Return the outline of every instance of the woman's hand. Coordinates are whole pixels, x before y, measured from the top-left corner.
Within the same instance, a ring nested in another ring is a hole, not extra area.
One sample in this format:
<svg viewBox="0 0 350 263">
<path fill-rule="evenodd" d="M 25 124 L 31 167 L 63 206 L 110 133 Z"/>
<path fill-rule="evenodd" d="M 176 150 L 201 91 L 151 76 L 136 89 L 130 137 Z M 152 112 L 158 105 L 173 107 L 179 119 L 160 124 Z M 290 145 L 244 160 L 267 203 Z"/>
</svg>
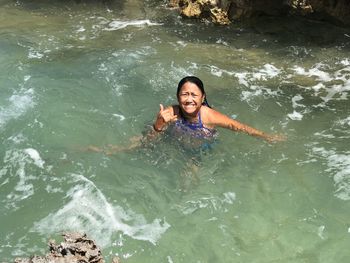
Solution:
<svg viewBox="0 0 350 263">
<path fill-rule="evenodd" d="M 275 135 L 270 135 L 266 136 L 265 140 L 266 138 L 266 140 L 271 143 L 278 142 L 286 141 L 287 139 L 287 137 L 285 135 L 281 134 L 273 134 Z"/>
<path fill-rule="evenodd" d="M 172 107 L 167 107 L 169 108 L 164 109 L 164 107 L 161 103 L 160 105 L 160 109 L 157 115 L 157 118 L 154 124 L 154 129 L 159 132 L 163 131 L 166 125 L 169 123 L 176 121 L 178 119 L 178 115 L 174 115 L 174 111 Z"/>
</svg>

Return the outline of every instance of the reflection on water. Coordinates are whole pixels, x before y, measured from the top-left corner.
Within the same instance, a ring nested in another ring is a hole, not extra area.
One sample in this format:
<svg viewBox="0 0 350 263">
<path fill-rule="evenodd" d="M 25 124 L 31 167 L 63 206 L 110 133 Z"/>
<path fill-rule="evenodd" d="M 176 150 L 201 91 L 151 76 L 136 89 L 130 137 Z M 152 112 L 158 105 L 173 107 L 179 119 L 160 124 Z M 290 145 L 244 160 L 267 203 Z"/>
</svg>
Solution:
<svg viewBox="0 0 350 263">
<path fill-rule="evenodd" d="M 302 20 L 264 19 L 247 24 L 235 24 L 224 28 L 180 18 L 175 11 L 153 1 L 130 1 L 96 2 L 92 1 L 48 3 L 44 1 L 1 1 L 0 6 L 0 136 L 2 146 L 0 150 L 0 215 L 2 243 L 0 249 L 4 260 L 11 261 L 15 256 L 45 253 L 47 239 L 68 229 L 86 232 L 101 244 L 107 258 L 117 254 L 126 262 L 347 262 L 349 238 L 350 163 L 349 138 L 350 114 L 348 105 L 350 85 L 349 29 Z M 258 139 L 220 129 L 217 141 L 210 151 L 195 153 L 181 146 L 177 140 L 166 136 L 140 149 L 108 155 L 98 152 L 85 152 L 80 149 L 89 146 L 128 145 L 130 138 L 140 135 L 154 119 L 160 103 L 167 105 L 176 104 L 175 91 L 177 83 L 184 75 L 198 75 L 205 83 L 209 104 L 230 116 L 267 132 L 287 134 L 286 142 L 271 145 Z"/>
</svg>

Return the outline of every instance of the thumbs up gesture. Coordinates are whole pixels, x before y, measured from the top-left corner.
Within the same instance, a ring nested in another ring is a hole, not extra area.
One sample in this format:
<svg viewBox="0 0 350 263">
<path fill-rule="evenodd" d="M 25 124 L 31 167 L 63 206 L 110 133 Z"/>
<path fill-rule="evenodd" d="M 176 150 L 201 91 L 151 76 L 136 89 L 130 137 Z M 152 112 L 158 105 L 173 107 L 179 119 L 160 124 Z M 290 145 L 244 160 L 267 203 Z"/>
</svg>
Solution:
<svg viewBox="0 0 350 263">
<path fill-rule="evenodd" d="M 157 115 L 157 117 L 156 121 L 153 126 L 155 130 L 159 132 L 162 131 L 163 131 L 164 127 L 169 123 L 176 121 L 178 117 L 177 115 L 174 115 L 174 111 L 172 107 L 169 107 L 164 109 L 164 107 L 161 103 L 160 105 L 160 109 Z"/>
</svg>

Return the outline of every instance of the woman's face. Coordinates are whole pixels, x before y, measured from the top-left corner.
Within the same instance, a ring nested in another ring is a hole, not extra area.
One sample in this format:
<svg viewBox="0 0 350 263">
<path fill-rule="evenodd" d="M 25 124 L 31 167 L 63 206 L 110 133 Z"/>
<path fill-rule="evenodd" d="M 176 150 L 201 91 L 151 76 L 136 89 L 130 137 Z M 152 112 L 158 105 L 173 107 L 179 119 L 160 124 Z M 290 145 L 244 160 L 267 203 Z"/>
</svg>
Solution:
<svg viewBox="0 0 350 263">
<path fill-rule="evenodd" d="M 181 88 L 179 93 L 178 95 L 178 99 L 179 105 L 183 112 L 189 115 L 196 116 L 200 109 L 204 100 L 204 95 L 196 84 L 190 82 L 186 82 Z"/>
</svg>

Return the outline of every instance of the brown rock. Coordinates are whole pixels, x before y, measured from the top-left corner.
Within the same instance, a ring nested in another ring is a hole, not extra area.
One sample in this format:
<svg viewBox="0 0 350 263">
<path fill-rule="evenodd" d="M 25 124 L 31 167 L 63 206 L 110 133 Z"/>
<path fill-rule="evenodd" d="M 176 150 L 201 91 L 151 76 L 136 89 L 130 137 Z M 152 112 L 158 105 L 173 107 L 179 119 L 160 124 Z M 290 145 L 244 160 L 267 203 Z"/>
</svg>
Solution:
<svg viewBox="0 0 350 263">
<path fill-rule="evenodd" d="M 340 23 L 346 25 L 350 25 L 350 0 L 170 0 L 172 6 L 177 6 L 184 17 L 206 19 L 211 19 L 214 23 L 224 25 L 228 24 L 232 21 L 240 19 L 245 19 L 260 15 L 270 15 L 279 16 L 291 13 L 295 15 L 307 16 L 312 19 L 319 20 L 326 20 L 332 22 Z"/>
<path fill-rule="evenodd" d="M 33 256 L 29 258 L 24 259 L 20 258 L 15 259 L 14 263 L 103 263 L 105 262 L 102 256 L 101 251 L 93 240 L 88 238 L 86 234 L 74 233 L 67 233 L 63 235 L 65 241 L 57 245 L 54 240 L 49 240 L 49 248 L 50 252 L 44 256 Z M 112 262 L 115 263 L 120 263 L 118 258 L 114 258 Z"/>
</svg>

